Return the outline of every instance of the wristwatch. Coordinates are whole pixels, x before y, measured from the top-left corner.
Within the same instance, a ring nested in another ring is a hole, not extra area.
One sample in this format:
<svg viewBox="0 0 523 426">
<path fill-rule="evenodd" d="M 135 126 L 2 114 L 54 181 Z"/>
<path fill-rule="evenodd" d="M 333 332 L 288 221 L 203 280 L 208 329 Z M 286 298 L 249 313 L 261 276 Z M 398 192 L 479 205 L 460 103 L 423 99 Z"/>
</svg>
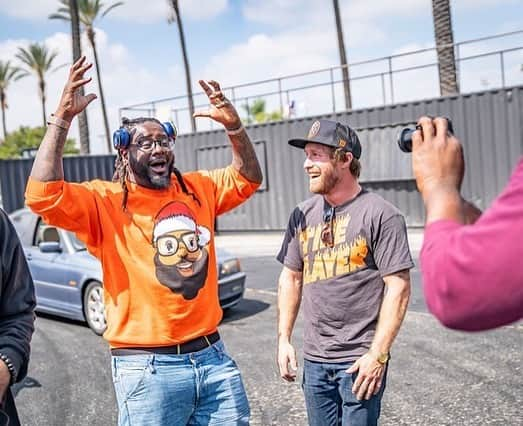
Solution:
<svg viewBox="0 0 523 426">
<path fill-rule="evenodd" d="M 380 364 L 385 365 L 389 359 L 389 353 L 376 353 L 369 351 L 375 358 Z"/>
</svg>

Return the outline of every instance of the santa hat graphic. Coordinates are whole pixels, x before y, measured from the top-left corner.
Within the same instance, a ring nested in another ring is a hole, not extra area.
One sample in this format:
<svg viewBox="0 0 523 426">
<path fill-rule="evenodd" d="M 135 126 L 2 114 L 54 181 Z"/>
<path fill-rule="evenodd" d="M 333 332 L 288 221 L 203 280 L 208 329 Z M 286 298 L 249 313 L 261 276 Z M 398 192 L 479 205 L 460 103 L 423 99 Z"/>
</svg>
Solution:
<svg viewBox="0 0 523 426">
<path fill-rule="evenodd" d="M 160 236 L 172 232 L 185 230 L 195 232 L 198 236 L 200 247 L 206 246 L 210 239 L 210 232 L 206 227 L 197 225 L 192 212 L 186 205 L 180 202 L 173 201 L 162 208 L 155 218 L 155 223 L 153 233 L 153 242 L 155 243 Z"/>
</svg>

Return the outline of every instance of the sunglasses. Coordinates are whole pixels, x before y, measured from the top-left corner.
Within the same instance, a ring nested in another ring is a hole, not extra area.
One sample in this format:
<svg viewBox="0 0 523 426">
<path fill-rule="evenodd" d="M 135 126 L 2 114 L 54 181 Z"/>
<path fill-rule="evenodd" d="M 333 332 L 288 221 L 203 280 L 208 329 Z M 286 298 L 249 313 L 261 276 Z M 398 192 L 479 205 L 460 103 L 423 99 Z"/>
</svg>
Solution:
<svg viewBox="0 0 523 426">
<path fill-rule="evenodd" d="M 335 207 L 331 206 L 330 208 L 324 211 L 323 218 L 324 225 L 323 226 L 320 237 L 324 245 L 330 248 L 334 247 L 334 227 L 335 211 Z"/>
</svg>

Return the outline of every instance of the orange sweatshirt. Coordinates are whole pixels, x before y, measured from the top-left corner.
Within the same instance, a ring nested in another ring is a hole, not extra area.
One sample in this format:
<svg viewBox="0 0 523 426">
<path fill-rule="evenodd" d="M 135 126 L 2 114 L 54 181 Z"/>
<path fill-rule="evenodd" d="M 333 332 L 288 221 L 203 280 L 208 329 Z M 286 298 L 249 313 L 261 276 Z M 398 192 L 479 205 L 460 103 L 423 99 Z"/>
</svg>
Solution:
<svg viewBox="0 0 523 426">
<path fill-rule="evenodd" d="M 86 244 L 89 251 L 102 262 L 107 327 L 104 336 L 113 348 L 166 346 L 184 342 L 215 331 L 222 317 L 218 296 L 216 257 L 214 242 L 214 227 L 215 217 L 236 207 L 252 195 L 259 186 L 243 178 L 235 169 L 230 166 L 223 169 L 194 172 L 183 175 L 188 189 L 198 197 L 201 206 L 190 196 L 184 194 L 173 175 L 171 188 L 154 191 L 128 182 L 129 192 L 126 213 L 122 209 L 123 191 L 119 183 L 97 180 L 81 183 L 73 183 L 61 181 L 39 182 L 30 178 L 26 190 L 26 204 L 46 222 L 73 232 Z"/>
</svg>

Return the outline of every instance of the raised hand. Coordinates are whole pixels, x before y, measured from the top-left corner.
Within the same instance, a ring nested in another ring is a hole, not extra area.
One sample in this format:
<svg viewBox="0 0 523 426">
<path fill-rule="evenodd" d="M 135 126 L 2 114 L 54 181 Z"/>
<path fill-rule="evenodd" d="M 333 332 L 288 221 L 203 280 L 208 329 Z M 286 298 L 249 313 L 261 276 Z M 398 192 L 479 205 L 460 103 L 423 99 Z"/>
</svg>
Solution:
<svg viewBox="0 0 523 426">
<path fill-rule="evenodd" d="M 87 63 L 85 56 L 83 56 L 73 64 L 70 69 L 68 80 L 63 90 L 59 105 L 56 111 L 55 115 L 70 122 L 76 115 L 84 110 L 97 96 L 93 93 L 82 95 L 78 89 L 90 82 L 92 78 L 84 78 L 84 74 L 92 67 L 93 63 Z"/>
<path fill-rule="evenodd" d="M 199 80 L 200 85 L 208 97 L 210 102 L 210 108 L 196 111 L 193 115 L 195 117 L 208 117 L 224 125 L 229 130 L 235 130 L 241 127 L 241 120 L 235 108 L 225 96 L 221 90 L 219 83 L 213 80 L 208 81 L 208 85 L 204 80 Z"/>
</svg>

